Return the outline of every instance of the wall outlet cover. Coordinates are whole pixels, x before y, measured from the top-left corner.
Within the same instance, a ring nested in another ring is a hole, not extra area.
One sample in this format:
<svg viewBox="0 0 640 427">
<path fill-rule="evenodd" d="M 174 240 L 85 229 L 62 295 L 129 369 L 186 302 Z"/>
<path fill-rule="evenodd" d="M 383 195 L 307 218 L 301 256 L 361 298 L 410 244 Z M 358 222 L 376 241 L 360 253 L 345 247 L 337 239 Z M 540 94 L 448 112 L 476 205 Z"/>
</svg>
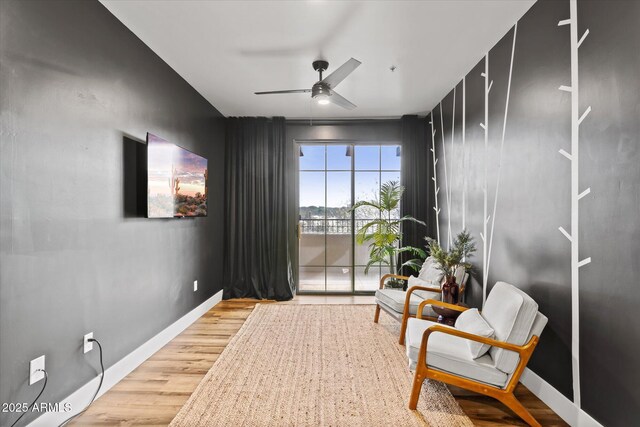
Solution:
<svg viewBox="0 0 640 427">
<path fill-rule="evenodd" d="M 84 344 L 83 348 L 83 352 L 86 353 L 92 350 L 93 350 L 93 342 L 88 340 L 93 337 L 93 332 L 89 332 L 91 333 L 85 334 L 83 340 Z"/>
<path fill-rule="evenodd" d="M 196 279 L 193 283 L 194 287 L 194 292 L 198 290 L 198 282 Z"/>
<path fill-rule="evenodd" d="M 43 379 L 44 377 L 44 372 L 38 370 L 40 369 L 45 370 L 45 355 L 44 355 L 32 360 L 30 364 L 29 386 Z"/>
</svg>

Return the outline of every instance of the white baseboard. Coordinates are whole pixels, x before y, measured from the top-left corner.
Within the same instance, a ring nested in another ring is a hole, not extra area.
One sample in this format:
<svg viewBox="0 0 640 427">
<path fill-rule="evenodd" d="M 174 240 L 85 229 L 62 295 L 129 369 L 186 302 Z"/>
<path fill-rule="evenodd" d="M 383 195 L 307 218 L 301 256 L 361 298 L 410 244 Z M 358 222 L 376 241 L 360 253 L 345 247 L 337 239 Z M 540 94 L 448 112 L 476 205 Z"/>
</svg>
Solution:
<svg viewBox="0 0 640 427">
<path fill-rule="evenodd" d="M 566 422 L 573 427 L 604 427 L 581 409 L 576 406 L 573 402 L 531 370 L 526 367 L 520 380 L 527 388 L 562 418 Z"/>
<path fill-rule="evenodd" d="M 98 397 L 105 393 L 141 364 L 222 300 L 223 291 L 220 291 L 179 319 L 106 370 L 102 387 Z M 99 383 L 99 377 L 95 377 L 60 403 L 58 407 L 63 408 L 65 404 L 70 403 L 73 413 L 61 412 L 46 412 L 28 425 L 36 427 L 42 426 L 46 427 L 60 424 L 70 416 L 78 412 L 88 404 Z"/>
</svg>

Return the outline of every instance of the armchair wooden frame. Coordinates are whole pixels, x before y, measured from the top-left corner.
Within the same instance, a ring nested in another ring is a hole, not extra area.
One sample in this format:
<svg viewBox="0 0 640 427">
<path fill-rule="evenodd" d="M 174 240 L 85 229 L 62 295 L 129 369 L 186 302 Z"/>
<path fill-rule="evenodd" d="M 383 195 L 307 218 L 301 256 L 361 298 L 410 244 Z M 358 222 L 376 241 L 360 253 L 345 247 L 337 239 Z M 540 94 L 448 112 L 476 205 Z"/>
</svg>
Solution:
<svg viewBox="0 0 640 427">
<path fill-rule="evenodd" d="M 433 287 L 413 286 L 407 290 L 403 309 L 399 342 L 400 345 L 404 345 L 405 341 L 405 333 L 409 317 L 413 317 L 409 312 L 410 299 L 413 292 L 419 290 L 441 293 L 441 289 Z M 409 277 L 395 274 L 384 274 L 380 280 L 379 289 L 383 289 L 384 287 L 385 280 L 389 278 L 395 278 L 408 281 Z M 375 309 L 374 322 L 378 324 L 381 307 L 377 304 Z M 429 316 L 429 319 L 436 320 L 431 318 Z"/>
<path fill-rule="evenodd" d="M 416 409 L 422 385 L 425 379 L 429 378 L 495 398 L 509 408 L 531 426 L 541 426 L 529 412 L 517 399 L 513 393 L 526 366 L 540 338 L 534 335 L 527 343 L 521 346 L 484 337 L 440 325 L 433 325 L 424 331 L 414 375 L 413 385 L 409 403 L 409 407 L 412 411 Z M 430 368 L 427 364 L 427 357 L 426 353 L 429 336 L 434 333 L 443 333 L 486 344 L 519 353 L 520 357 L 518 364 L 508 383 L 504 389 L 473 380 Z M 422 308 L 428 304 L 436 305 L 464 312 L 467 308 L 445 303 L 435 300 L 424 300 L 420 305 L 417 312 L 417 318 L 421 319 Z"/>
</svg>

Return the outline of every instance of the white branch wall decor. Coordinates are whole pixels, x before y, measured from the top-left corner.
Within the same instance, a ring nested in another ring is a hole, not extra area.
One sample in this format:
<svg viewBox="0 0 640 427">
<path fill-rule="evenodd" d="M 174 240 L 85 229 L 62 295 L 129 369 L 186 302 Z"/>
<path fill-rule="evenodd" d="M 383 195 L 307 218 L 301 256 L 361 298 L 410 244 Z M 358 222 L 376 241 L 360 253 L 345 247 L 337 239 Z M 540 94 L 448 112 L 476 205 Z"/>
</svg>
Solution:
<svg viewBox="0 0 640 427">
<path fill-rule="evenodd" d="M 448 225 L 447 234 L 447 249 L 449 249 L 451 245 L 452 240 L 451 233 L 451 224 L 450 220 L 451 216 L 451 202 L 450 198 L 448 174 L 447 169 L 446 150 L 444 134 L 444 127 L 443 116 L 442 101 L 439 104 L 440 115 L 442 150 L 442 155 L 444 167 L 445 187 L 445 192 L 447 208 Z"/>
<path fill-rule="evenodd" d="M 455 123 L 456 101 L 456 85 L 453 90 L 452 124 L 451 125 L 451 146 L 449 166 L 449 171 L 450 175 L 448 181 L 449 183 L 448 188 L 449 192 L 448 199 L 448 230 L 449 230 L 448 234 L 449 242 L 448 241 L 449 249 L 453 244 L 453 234 L 451 228 L 451 215 L 452 217 L 451 207 L 453 203 L 453 195 L 452 191 L 454 183 L 453 178 L 454 172 L 454 164 L 453 162 L 456 157 L 455 155 L 454 148 Z"/>
<path fill-rule="evenodd" d="M 499 193 L 502 163 L 505 142 L 514 58 L 517 35 L 517 22 L 513 28 L 513 36 L 505 106 L 501 142 L 497 170 L 497 178 L 493 202 L 493 211 L 489 215 L 488 186 L 489 149 L 489 97 L 493 82 L 489 77 L 489 52 L 485 57 L 485 70 L 481 75 L 484 79 L 484 120 L 480 125 L 484 132 L 484 152 L 483 215 L 482 231 L 480 235 L 483 247 L 483 275 L 482 279 L 483 299 L 483 306 L 486 300 L 489 272 Z M 447 167 L 442 106 L 442 102 L 439 103 L 440 111 L 442 153 L 444 165 L 445 189 L 448 217 L 447 243 L 450 248 L 453 242 L 451 223 L 451 215 L 453 174 L 454 164 L 452 159 L 448 169 Z M 466 229 L 466 206 L 467 190 L 466 163 L 466 76 L 462 81 L 462 150 L 463 154 L 462 175 L 462 230 Z M 437 185 L 437 165 L 438 161 L 435 151 L 435 139 L 436 131 L 433 127 L 433 112 L 431 112 L 432 138 L 432 148 L 434 172 L 433 180 L 436 197 L 435 204 L 438 242 L 440 242 L 439 217 L 440 210 L 437 197 L 440 189 Z M 454 152 L 456 101 L 456 86 L 453 91 L 453 102 L 450 149 L 450 157 L 453 157 Z"/>
<path fill-rule="evenodd" d="M 436 232 L 436 236 L 439 245 L 440 243 L 440 238 L 439 217 L 440 209 L 438 203 L 438 194 L 440 190 L 437 183 L 437 166 L 438 160 L 436 156 L 435 145 L 435 138 L 436 132 L 435 128 L 433 110 L 430 114 L 431 118 L 430 125 L 431 123 L 431 133 L 432 145 L 431 149 L 433 161 L 433 175 L 432 179 L 434 184 L 434 195 L 435 205 L 433 208 L 435 212 Z"/>
<path fill-rule="evenodd" d="M 488 255 L 488 238 L 487 234 L 489 217 L 488 214 L 488 136 L 489 129 L 488 120 L 489 109 L 488 105 L 489 99 L 489 95 L 493 82 L 489 80 L 489 52 L 485 56 L 485 72 L 480 74 L 484 79 L 484 122 L 479 124 L 484 131 L 484 144 L 485 148 L 484 169 L 483 194 L 483 222 L 482 226 L 483 230 L 480 234 L 483 246 L 483 279 L 482 283 L 483 293 L 483 307 L 486 300 L 487 292 L 488 271 L 487 267 Z"/>
<path fill-rule="evenodd" d="M 581 408 L 580 377 L 579 350 L 579 269 L 585 265 L 591 263 L 591 257 L 579 260 L 579 200 L 590 193 L 590 187 L 581 192 L 579 186 L 579 129 L 582 122 L 591 111 L 590 105 L 581 115 L 579 111 L 579 48 L 589 33 L 588 28 L 578 40 L 577 10 L 577 0 L 570 0 L 570 18 L 559 22 L 557 26 L 569 25 L 570 29 L 571 61 L 571 86 L 559 86 L 560 90 L 571 93 L 571 154 L 562 149 L 558 151 L 571 162 L 571 233 L 567 232 L 563 227 L 559 227 L 560 232 L 571 242 L 571 297 L 572 319 L 571 345 L 572 361 L 573 390 L 574 402 L 577 407 Z"/>
<path fill-rule="evenodd" d="M 465 148 L 466 128 L 466 75 L 462 81 L 462 149 L 463 157 L 462 172 L 463 176 L 462 195 L 462 215 L 461 222 L 462 226 L 461 228 L 463 232 L 466 228 L 466 205 L 467 183 L 467 156 Z"/>
<path fill-rule="evenodd" d="M 517 23 L 516 23 L 513 30 L 513 37 L 510 62 L 505 105 L 501 142 L 498 160 L 497 178 L 493 204 L 493 211 L 491 217 L 491 229 L 490 231 L 486 266 L 484 271 L 485 275 L 485 283 L 487 279 L 490 267 L 492 248 L 498 199 L 500 187 L 500 182 L 504 147 L 508 114 L 511 86 L 515 50 L 517 33 Z"/>
</svg>

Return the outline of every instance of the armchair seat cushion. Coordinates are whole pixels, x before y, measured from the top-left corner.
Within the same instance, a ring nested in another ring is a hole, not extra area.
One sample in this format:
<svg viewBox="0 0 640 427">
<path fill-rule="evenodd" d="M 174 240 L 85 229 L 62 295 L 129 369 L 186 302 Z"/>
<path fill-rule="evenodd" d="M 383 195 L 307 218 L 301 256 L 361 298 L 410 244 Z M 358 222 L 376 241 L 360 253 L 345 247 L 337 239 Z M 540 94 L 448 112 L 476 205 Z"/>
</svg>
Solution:
<svg viewBox="0 0 640 427">
<path fill-rule="evenodd" d="M 376 303 L 380 302 L 392 310 L 400 314 L 404 313 L 404 307 L 406 296 L 406 292 L 398 289 L 378 289 L 375 294 Z M 413 292 L 410 299 L 409 314 L 415 316 L 419 305 L 424 299 L 414 293 Z M 437 315 L 430 306 L 426 306 L 423 312 L 423 316 L 437 317 Z M 437 294 L 429 292 L 429 294 L 437 295 Z"/>
<path fill-rule="evenodd" d="M 466 339 L 437 332 L 430 335 L 428 342 L 427 355 L 427 365 L 431 368 L 446 372 L 502 388 L 507 384 L 508 375 L 495 367 L 494 361 L 489 353 L 485 354 L 477 359 L 473 359 L 470 353 Z M 405 338 L 406 350 L 409 361 L 410 369 L 414 369 L 416 365 L 424 330 L 438 323 L 414 318 L 409 318 Z"/>
</svg>

